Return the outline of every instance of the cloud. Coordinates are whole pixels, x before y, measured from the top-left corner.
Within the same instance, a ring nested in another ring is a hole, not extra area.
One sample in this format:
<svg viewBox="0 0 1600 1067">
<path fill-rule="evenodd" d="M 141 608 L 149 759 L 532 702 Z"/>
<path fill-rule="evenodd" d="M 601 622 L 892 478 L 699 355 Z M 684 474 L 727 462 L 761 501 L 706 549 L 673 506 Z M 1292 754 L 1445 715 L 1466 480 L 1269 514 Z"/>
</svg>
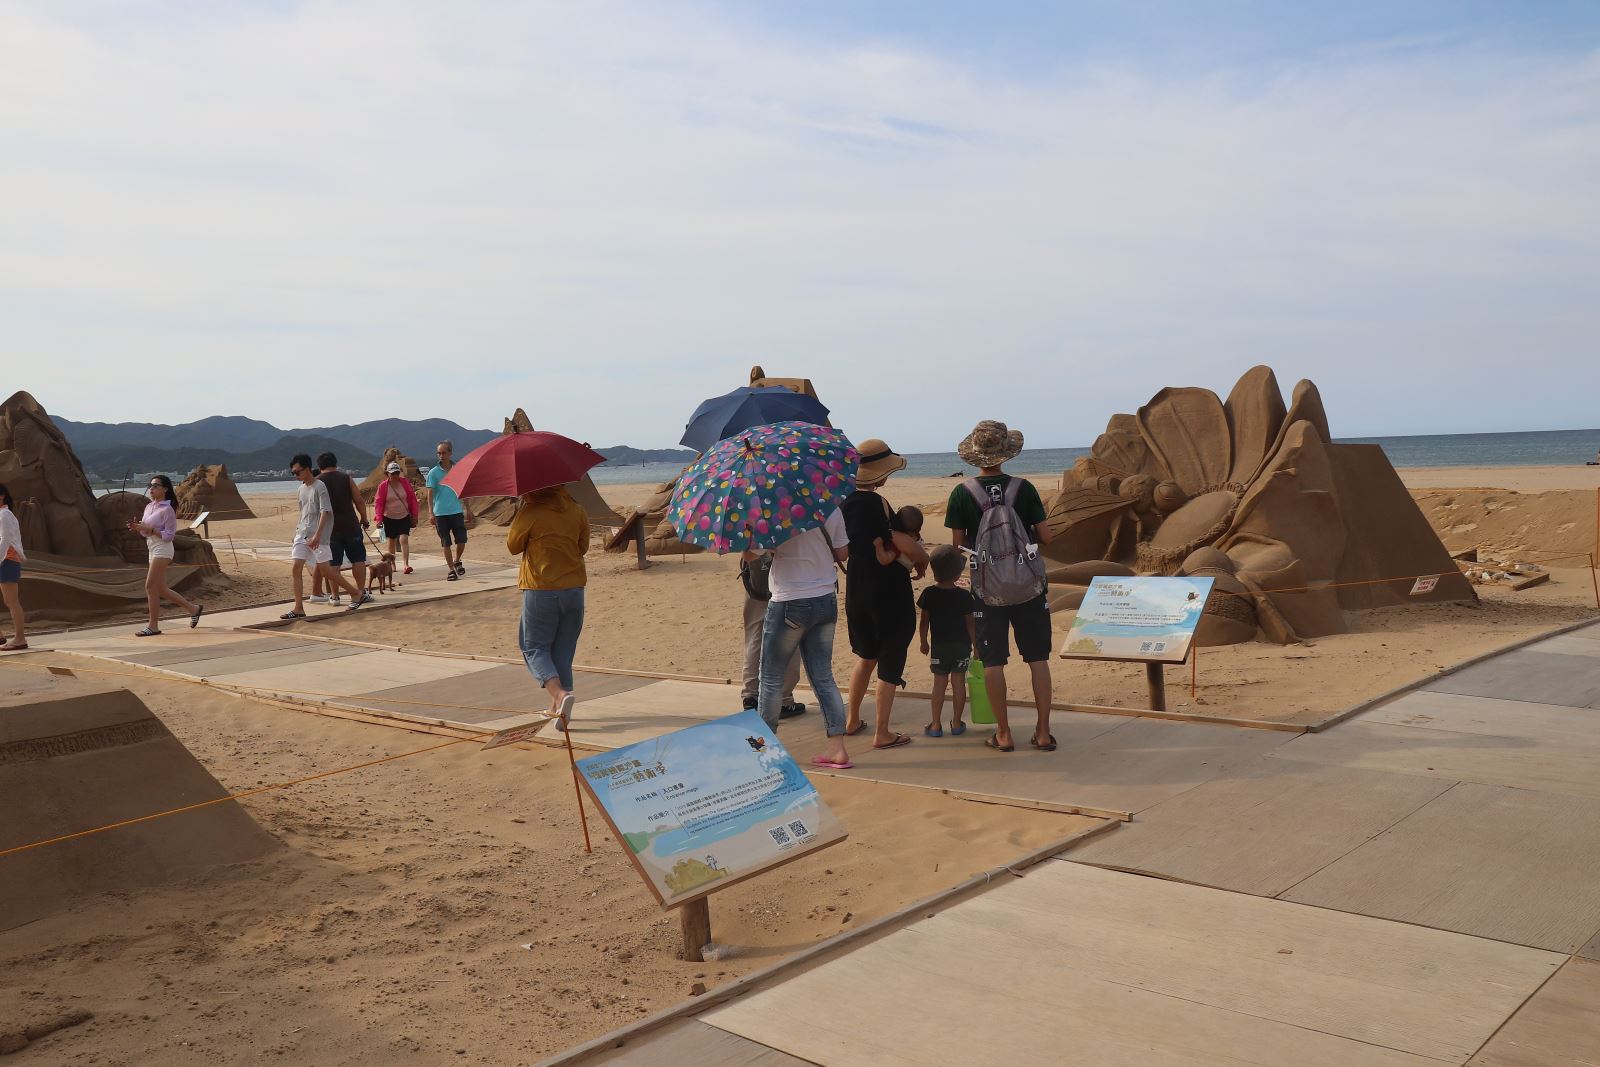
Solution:
<svg viewBox="0 0 1600 1067">
<path fill-rule="evenodd" d="M 750 364 L 813 378 L 842 428 L 910 450 L 949 449 L 977 417 L 1003 417 L 1039 445 L 1087 444 L 1113 410 L 1130 410 L 1164 384 L 1228 386 L 1254 361 L 1319 381 L 1339 434 L 1586 425 L 1597 375 L 1589 349 L 1600 321 L 1590 290 L 1600 244 L 1600 62 L 1595 53 L 1514 51 L 1472 41 L 1422 42 L 1172 76 L 1105 59 L 1012 78 L 909 46 L 804 39 L 726 20 L 707 7 L 369 3 L 108 8 L 70 22 L 48 3 L 0 8 L 0 310 L 8 324 L 4 354 L 48 408 L 73 418 L 182 418 L 242 412 L 289 425 L 439 415 L 486 427 L 520 403 L 539 424 L 600 443 L 669 444 L 698 400 L 741 383 Z"/>
</svg>

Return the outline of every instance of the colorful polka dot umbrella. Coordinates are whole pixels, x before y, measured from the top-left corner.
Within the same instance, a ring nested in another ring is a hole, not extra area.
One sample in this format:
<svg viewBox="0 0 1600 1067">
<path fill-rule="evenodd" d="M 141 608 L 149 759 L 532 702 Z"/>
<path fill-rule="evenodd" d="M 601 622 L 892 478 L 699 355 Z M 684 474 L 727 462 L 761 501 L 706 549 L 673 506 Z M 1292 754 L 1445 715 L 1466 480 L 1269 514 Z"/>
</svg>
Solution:
<svg viewBox="0 0 1600 1067">
<path fill-rule="evenodd" d="M 838 430 L 808 423 L 789 421 L 754 427 L 720 441 L 705 452 L 678 478 L 667 512 L 680 539 L 724 554 L 748 548 L 774 548 L 805 530 L 818 527 L 854 487 L 860 454 Z"/>
</svg>

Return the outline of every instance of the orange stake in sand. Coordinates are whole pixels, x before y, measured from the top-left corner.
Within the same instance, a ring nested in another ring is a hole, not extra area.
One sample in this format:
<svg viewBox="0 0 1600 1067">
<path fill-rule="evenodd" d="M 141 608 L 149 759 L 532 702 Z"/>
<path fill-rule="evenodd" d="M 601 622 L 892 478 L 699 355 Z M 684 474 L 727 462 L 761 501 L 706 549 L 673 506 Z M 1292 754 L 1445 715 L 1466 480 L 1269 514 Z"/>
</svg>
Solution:
<svg viewBox="0 0 1600 1067">
<path fill-rule="evenodd" d="M 570 737 L 570 721 L 565 732 L 565 745 L 571 766 L 585 844 L 585 853 L 592 853 L 590 837 L 587 825 L 586 815 L 578 769 L 576 765 L 575 757 Z"/>
</svg>

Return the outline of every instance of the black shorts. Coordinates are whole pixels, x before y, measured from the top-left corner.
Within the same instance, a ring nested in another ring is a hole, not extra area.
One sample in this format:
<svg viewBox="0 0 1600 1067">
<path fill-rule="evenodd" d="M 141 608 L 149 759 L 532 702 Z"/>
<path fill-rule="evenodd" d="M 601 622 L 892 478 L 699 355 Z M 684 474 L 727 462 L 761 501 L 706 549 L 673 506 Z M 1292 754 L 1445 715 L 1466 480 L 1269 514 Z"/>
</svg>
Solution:
<svg viewBox="0 0 1600 1067">
<path fill-rule="evenodd" d="M 409 516 L 396 518 L 385 517 L 382 519 L 384 535 L 386 539 L 392 540 L 408 536 L 412 526 L 412 521 Z"/>
<path fill-rule="evenodd" d="M 342 567 L 347 560 L 353 564 L 366 562 L 366 547 L 363 535 L 359 532 L 353 535 L 341 536 L 329 536 L 328 544 L 331 554 L 331 564 L 336 569 Z"/>
<path fill-rule="evenodd" d="M 1015 632 L 1017 649 L 1025 663 L 1047 661 L 1051 653 L 1052 637 L 1047 596 L 1042 595 L 1021 604 L 999 607 L 979 603 L 974 614 L 978 642 L 977 653 L 985 667 L 1002 666 L 1008 661 L 1010 653 L 1008 630 Z"/>
<path fill-rule="evenodd" d="M 451 515 L 434 516 L 434 522 L 442 547 L 449 548 L 453 537 L 455 545 L 464 545 L 467 541 L 467 532 L 464 512 Z"/>
<path fill-rule="evenodd" d="M 851 598 L 847 586 L 846 609 L 847 630 L 852 651 L 858 658 L 877 661 L 876 673 L 879 679 L 899 687 L 905 687 L 904 672 L 910 644 L 916 632 L 916 610 L 914 602 L 909 595 L 888 597 L 866 596 Z"/>
<path fill-rule="evenodd" d="M 931 673 L 936 676 L 965 674 L 970 664 L 972 649 L 968 642 L 940 643 L 936 642 L 931 644 L 929 665 Z"/>
</svg>

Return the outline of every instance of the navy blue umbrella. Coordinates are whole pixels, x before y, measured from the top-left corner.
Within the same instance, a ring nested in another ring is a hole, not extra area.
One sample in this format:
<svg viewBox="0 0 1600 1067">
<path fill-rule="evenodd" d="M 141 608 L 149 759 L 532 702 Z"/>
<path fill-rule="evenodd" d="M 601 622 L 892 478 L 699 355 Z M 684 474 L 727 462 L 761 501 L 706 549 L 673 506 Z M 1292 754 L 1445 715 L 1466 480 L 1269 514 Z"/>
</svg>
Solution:
<svg viewBox="0 0 1600 1067">
<path fill-rule="evenodd" d="M 699 452 L 704 452 L 717 442 L 745 430 L 778 422 L 794 421 L 827 426 L 828 409 L 818 400 L 781 386 L 743 387 L 701 403 L 689 420 L 680 443 Z"/>
</svg>

